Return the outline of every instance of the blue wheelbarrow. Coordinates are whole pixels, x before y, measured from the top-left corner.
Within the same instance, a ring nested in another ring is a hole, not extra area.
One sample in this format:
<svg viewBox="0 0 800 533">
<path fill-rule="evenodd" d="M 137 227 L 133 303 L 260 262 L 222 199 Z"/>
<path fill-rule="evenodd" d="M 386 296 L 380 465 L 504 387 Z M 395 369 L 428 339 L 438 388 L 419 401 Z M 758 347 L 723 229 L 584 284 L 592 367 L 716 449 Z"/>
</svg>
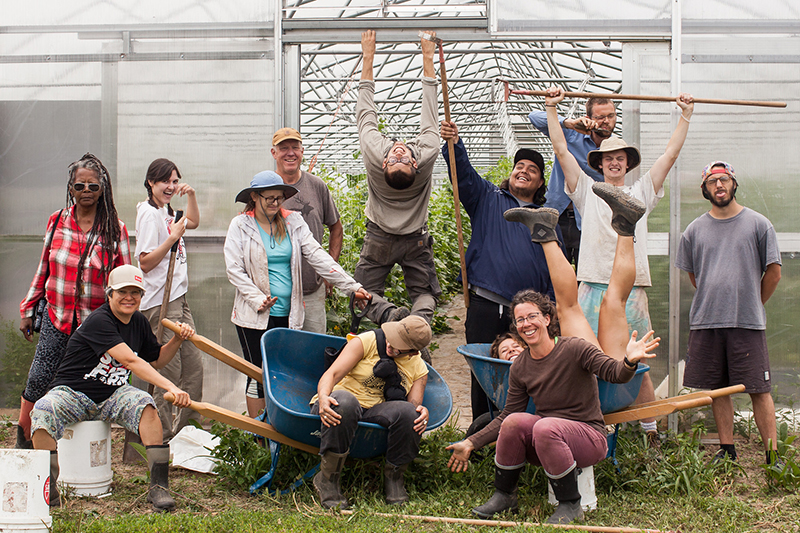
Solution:
<svg viewBox="0 0 800 533">
<path fill-rule="evenodd" d="M 318 382 L 325 370 L 324 353 L 326 347 L 341 348 L 346 342 L 345 338 L 282 328 L 276 328 L 265 332 L 261 339 L 262 365 L 261 369 L 203 336 L 196 334 L 188 339 L 201 350 L 264 385 L 266 409 L 262 419 L 254 419 L 208 403 L 192 401 L 190 408 L 207 417 L 251 432 L 269 439 L 272 458 L 270 471 L 250 487 L 252 493 L 265 487 L 269 490 L 279 460 L 281 444 L 312 453 L 319 453 L 321 419 L 316 415 L 311 415 L 309 401 L 316 393 Z M 447 421 L 452 411 L 452 396 L 448 386 L 439 373 L 428 364 L 428 376 L 423 403 L 429 412 L 428 430 L 436 429 Z M 360 422 L 351 447 L 350 457 L 369 458 L 385 454 L 387 447 L 388 430 L 376 424 Z M 293 490 L 318 471 L 318 466 L 305 474 L 283 493 Z M 162 322 L 167 329 L 178 332 L 180 328 L 165 318 Z"/>
<path fill-rule="evenodd" d="M 464 356 L 472 373 L 489 399 L 501 410 L 506 403 L 511 362 L 490 357 L 490 344 L 468 344 L 457 347 L 458 352 Z M 602 414 L 618 411 L 632 404 L 638 395 L 642 380 L 645 372 L 649 371 L 650 366 L 640 363 L 633 379 L 626 384 L 614 384 L 598 379 L 598 386 Z M 615 431 L 607 436 L 608 444 L 608 455 L 616 462 L 615 455 L 618 432 L 618 423 Z M 534 414 L 536 409 L 532 399 L 528 403 L 527 412 Z"/>
<path fill-rule="evenodd" d="M 276 328 L 266 332 L 261 340 L 263 379 L 265 394 L 267 420 L 277 432 L 295 441 L 318 448 L 320 443 L 320 417 L 310 413 L 309 400 L 316 394 L 318 381 L 325 371 L 324 354 L 326 346 L 338 350 L 347 342 L 344 338 L 282 328 Z M 445 381 L 434 368 L 428 365 L 428 376 L 423 403 L 430 415 L 428 429 L 433 430 L 446 422 L 452 411 L 452 395 Z M 349 455 L 355 458 L 369 458 L 385 454 L 387 447 L 388 430 L 378 424 L 359 422 Z M 280 442 L 271 442 L 272 464 L 270 472 L 250 487 L 253 492 L 265 485 L 269 485 L 279 458 Z M 292 485 L 290 491 L 317 472 L 317 466 Z"/>
</svg>

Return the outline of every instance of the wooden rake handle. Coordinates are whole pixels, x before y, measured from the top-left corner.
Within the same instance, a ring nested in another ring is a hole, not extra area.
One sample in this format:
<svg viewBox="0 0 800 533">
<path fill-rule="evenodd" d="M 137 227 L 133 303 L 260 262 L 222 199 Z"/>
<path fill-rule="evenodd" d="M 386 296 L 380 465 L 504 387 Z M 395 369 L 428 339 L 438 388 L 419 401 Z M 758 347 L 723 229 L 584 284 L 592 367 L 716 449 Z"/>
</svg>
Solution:
<svg viewBox="0 0 800 533">
<path fill-rule="evenodd" d="M 262 436 L 275 441 L 309 453 L 315 454 L 319 454 L 319 448 L 291 439 L 280 433 L 271 425 L 214 405 L 204 402 L 199 402 L 191 401 L 189 408 L 209 418 Z M 164 399 L 171 403 L 176 399 L 172 393 L 168 392 L 164 394 Z"/>
<path fill-rule="evenodd" d="M 203 336 L 196 333 L 188 338 L 197 348 L 228 365 L 258 382 L 263 384 L 263 374 L 262 369 L 256 366 L 223 347 Z M 168 319 L 161 320 L 162 325 L 176 334 L 180 332 L 180 328 L 173 322 Z"/>
<path fill-rule="evenodd" d="M 572 92 L 564 92 L 565 97 L 578 98 L 607 98 L 613 100 L 633 100 L 644 101 L 675 102 L 678 97 L 668 96 L 640 95 L 628 94 L 606 93 Z M 786 102 L 774 101 L 760 101 L 748 100 L 726 99 L 693 98 L 694 103 L 725 105 L 734 105 L 783 108 L 787 107 Z M 519 95 L 540 96 L 548 96 L 547 91 L 541 90 L 512 90 L 510 89 L 506 91 L 506 102 L 511 94 Z"/>
</svg>

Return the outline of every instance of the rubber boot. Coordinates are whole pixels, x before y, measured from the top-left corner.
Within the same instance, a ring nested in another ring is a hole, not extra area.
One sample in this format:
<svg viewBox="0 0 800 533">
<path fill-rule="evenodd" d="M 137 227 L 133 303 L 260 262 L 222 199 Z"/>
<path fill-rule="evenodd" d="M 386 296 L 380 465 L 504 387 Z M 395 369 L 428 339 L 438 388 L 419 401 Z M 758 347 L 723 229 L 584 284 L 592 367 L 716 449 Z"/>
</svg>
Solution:
<svg viewBox="0 0 800 533">
<path fill-rule="evenodd" d="M 50 451 L 50 469 L 49 492 L 49 507 L 61 507 L 61 503 L 60 494 L 58 488 L 58 479 L 60 470 L 57 451 Z"/>
<path fill-rule="evenodd" d="M 409 464 L 395 466 L 387 461 L 385 464 L 384 474 L 385 480 L 385 491 L 387 503 L 391 505 L 401 505 L 409 501 L 408 495 L 404 486 L 404 474 Z"/>
<path fill-rule="evenodd" d="M 167 512 L 173 510 L 175 506 L 175 502 L 170 494 L 168 477 L 169 469 L 169 445 L 154 445 L 152 446 L 147 446 L 147 459 L 150 472 L 150 486 L 147 501 L 153 504 L 153 507 L 156 512 Z"/>
<path fill-rule="evenodd" d="M 548 475 L 553 492 L 556 498 L 559 502 L 555 512 L 548 518 L 547 523 L 552 524 L 567 524 L 576 519 L 582 519 L 584 515 L 581 505 L 581 496 L 578 486 L 578 477 L 579 469 L 575 467 L 570 471 L 558 479 L 553 478 Z"/>
<path fill-rule="evenodd" d="M 16 449 L 34 449 L 31 440 L 31 421 L 30 414 L 34 406 L 34 402 L 30 402 L 23 397 L 21 397 L 21 405 L 17 432 Z"/>
<path fill-rule="evenodd" d="M 599 182 L 592 185 L 593 192 L 610 206 L 612 211 L 612 227 L 619 236 L 634 236 L 636 224 L 641 217 L 645 214 L 646 209 L 644 203 L 628 195 L 620 188 L 605 182 Z"/>
<path fill-rule="evenodd" d="M 503 216 L 507 221 L 514 222 L 519 222 L 525 225 L 529 228 L 531 235 L 531 241 L 538 243 L 542 243 L 558 241 L 556 228 L 558 226 L 559 214 L 557 210 L 549 208 L 540 208 L 536 209 L 528 208 L 513 208 L 504 212 Z"/>
<path fill-rule="evenodd" d="M 518 481 L 523 468 L 521 467 L 510 470 L 506 469 L 502 469 L 496 466 L 495 469 L 495 492 L 486 503 L 471 510 L 473 513 L 481 518 L 488 519 L 498 513 L 509 511 L 515 514 L 518 510 Z"/>
<path fill-rule="evenodd" d="M 342 493 L 340 484 L 341 472 L 349 452 L 350 451 L 340 454 L 328 451 L 323 454 L 320 466 L 320 471 L 313 477 L 313 485 L 320 499 L 321 504 L 325 509 L 329 509 L 337 507 L 340 509 L 347 509 L 349 505 L 347 500 Z"/>
</svg>

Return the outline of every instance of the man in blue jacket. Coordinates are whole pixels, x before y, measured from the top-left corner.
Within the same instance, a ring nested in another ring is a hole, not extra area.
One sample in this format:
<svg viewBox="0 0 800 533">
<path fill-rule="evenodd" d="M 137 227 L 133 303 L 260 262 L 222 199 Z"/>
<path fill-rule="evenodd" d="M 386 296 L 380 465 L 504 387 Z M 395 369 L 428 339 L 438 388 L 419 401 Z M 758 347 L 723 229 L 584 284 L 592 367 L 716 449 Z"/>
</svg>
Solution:
<svg viewBox="0 0 800 533">
<path fill-rule="evenodd" d="M 523 224 L 510 224 L 503 217 L 504 211 L 517 207 L 539 208 L 545 203 L 544 159 L 536 150 L 520 149 L 514 156 L 514 167 L 510 175 L 499 187 L 481 177 L 471 165 L 464 144 L 459 138 L 455 123 L 442 121 L 440 129 L 441 136 L 445 141 L 453 139 L 460 200 L 470 218 L 473 233 L 466 253 L 467 273 L 470 292 L 470 302 L 465 323 L 466 343 L 492 343 L 498 334 L 509 331 L 511 325 L 509 305 L 514 295 L 522 289 L 532 289 L 555 299 L 544 254 L 540 244 L 531 242 L 530 232 Z M 486 396 L 473 375 L 471 390 L 471 401 L 473 421 L 489 410 Z M 450 165 L 448 147 L 446 143 L 442 149 L 445 161 Z M 559 241 L 563 242 L 562 231 L 558 230 Z"/>
</svg>

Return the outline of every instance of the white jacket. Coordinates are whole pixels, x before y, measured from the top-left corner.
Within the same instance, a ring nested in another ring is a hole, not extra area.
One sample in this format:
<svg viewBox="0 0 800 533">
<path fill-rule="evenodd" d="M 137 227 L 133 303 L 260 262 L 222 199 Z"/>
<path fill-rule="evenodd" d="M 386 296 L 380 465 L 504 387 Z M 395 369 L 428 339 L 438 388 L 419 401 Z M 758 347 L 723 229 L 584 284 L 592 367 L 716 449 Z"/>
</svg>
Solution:
<svg viewBox="0 0 800 533">
<path fill-rule="evenodd" d="M 236 289 L 231 321 L 241 327 L 260 330 L 267 330 L 269 310 L 258 313 L 258 309 L 270 293 L 267 255 L 257 223 L 252 213 L 244 213 L 233 218 L 229 227 L 224 246 L 227 277 Z M 336 263 L 314 238 L 308 226 L 299 213 L 282 209 L 292 247 L 290 266 L 292 281 L 292 289 L 290 303 L 289 328 L 301 330 L 304 320 L 304 310 L 302 290 L 301 257 L 305 257 L 317 273 L 338 288 L 349 293 L 357 291 L 361 286 Z"/>
</svg>

